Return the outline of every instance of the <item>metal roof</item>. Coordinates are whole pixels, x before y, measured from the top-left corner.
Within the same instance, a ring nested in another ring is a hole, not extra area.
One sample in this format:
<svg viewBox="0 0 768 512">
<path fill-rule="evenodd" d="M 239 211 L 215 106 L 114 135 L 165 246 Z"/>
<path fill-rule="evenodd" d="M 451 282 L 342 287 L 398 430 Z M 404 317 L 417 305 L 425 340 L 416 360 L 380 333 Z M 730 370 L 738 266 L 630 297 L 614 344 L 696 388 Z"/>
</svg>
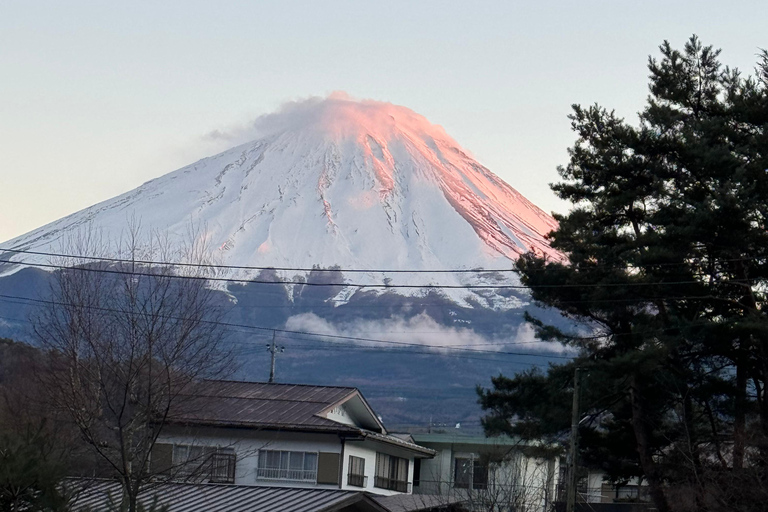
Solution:
<svg viewBox="0 0 768 512">
<path fill-rule="evenodd" d="M 396 446 L 420 453 L 422 455 L 431 458 L 436 454 L 436 451 L 430 448 L 419 445 L 397 436 L 389 434 L 381 434 L 368 431 L 364 431 L 363 434 L 366 438 L 387 443 Z"/>
<path fill-rule="evenodd" d="M 329 489 L 243 486 L 230 485 L 170 483 L 156 485 L 140 494 L 139 501 L 143 506 L 150 507 L 156 498 L 158 506 L 167 506 L 170 512 L 330 512 L 354 505 L 350 510 L 356 510 L 376 512 L 390 512 L 387 507 L 376 502 L 368 495 L 361 492 Z M 121 492 L 120 483 L 112 481 L 86 480 L 71 480 L 66 484 L 70 490 L 78 490 L 72 505 L 73 512 L 83 512 L 95 510 L 108 510 L 110 505 L 120 500 Z"/>
<path fill-rule="evenodd" d="M 449 433 L 415 433 L 411 435 L 415 442 L 422 445 L 431 444 L 458 444 L 492 446 L 527 446 L 529 443 L 516 438 L 512 438 L 507 436 L 499 436 L 491 437 L 472 435 L 467 435 L 460 433 L 447 432 Z"/>
<path fill-rule="evenodd" d="M 399 494 L 388 496 L 373 496 L 372 499 L 391 512 L 414 512 L 445 509 L 446 507 L 463 503 L 468 501 L 466 496 L 452 495 L 433 495 L 411 494 Z"/>
<path fill-rule="evenodd" d="M 180 401 L 177 409 L 171 414 L 169 421 L 174 422 L 211 425 L 224 425 L 245 427 L 325 430 L 340 431 L 355 431 L 359 430 L 319 416 L 327 409 L 359 393 L 357 388 L 230 381 L 204 381 Z"/>
<path fill-rule="evenodd" d="M 249 428 L 340 433 L 361 439 L 368 438 L 415 452 L 422 456 L 433 457 L 434 450 L 416 445 L 408 440 L 388 435 L 365 400 L 356 388 L 289 384 L 209 380 L 200 382 L 175 405 L 176 409 L 169 415 L 168 422 L 204 426 L 223 426 Z M 370 416 L 369 426 L 380 429 L 380 432 L 341 423 L 324 417 L 328 410 L 341 403 L 356 404 L 366 417 Z"/>
</svg>

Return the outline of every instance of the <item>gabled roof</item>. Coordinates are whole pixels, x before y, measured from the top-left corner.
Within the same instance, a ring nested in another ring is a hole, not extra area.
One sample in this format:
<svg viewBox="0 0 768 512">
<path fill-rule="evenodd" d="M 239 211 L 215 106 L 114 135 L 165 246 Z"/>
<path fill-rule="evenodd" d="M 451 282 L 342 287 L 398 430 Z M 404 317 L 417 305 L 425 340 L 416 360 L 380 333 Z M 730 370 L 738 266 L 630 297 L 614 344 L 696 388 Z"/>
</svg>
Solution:
<svg viewBox="0 0 768 512">
<path fill-rule="evenodd" d="M 142 505 L 149 508 L 157 496 L 157 505 L 166 506 L 172 512 L 329 512 L 343 510 L 366 512 L 389 512 L 389 508 L 373 500 L 370 495 L 360 492 L 331 489 L 269 487 L 211 484 L 167 483 L 153 486 L 140 494 L 139 500 Z M 71 507 L 74 512 L 82 512 L 94 510 L 109 510 L 110 501 L 120 500 L 121 490 L 119 483 L 113 481 L 76 479 L 67 481 L 65 485 L 77 494 Z"/>
<path fill-rule="evenodd" d="M 169 422 L 188 424 L 261 428 L 268 429 L 325 431 L 357 433 L 361 429 L 326 418 L 328 411 L 347 402 L 365 428 L 374 431 L 386 432 L 384 428 L 358 390 L 351 387 L 343 387 L 232 381 L 216 381 L 210 380 L 201 382 L 180 401 L 180 405 L 170 415 Z"/>
</svg>

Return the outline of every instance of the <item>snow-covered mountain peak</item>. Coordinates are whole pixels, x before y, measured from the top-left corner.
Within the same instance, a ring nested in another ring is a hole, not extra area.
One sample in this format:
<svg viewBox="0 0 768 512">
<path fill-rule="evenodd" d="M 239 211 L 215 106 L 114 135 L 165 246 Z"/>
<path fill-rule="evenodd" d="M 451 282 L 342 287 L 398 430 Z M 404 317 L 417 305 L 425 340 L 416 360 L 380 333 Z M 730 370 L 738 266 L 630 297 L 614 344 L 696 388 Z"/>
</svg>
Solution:
<svg viewBox="0 0 768 512">
<path fill-rule="evenodd" d="M 127 228 L 129 219 L 139 219 L 145 231 L 158 230 L 179 241 L 193 224 L 201 228 L 223 264 L 232 265 L 293 267 L 332 266 L 361 269 L 407 269 L 510 268 L 510 260 L 529 250 L 560 258 L 547 244 L 544 235 L 556 227 L 555 221 L 474 159 L 440 127 L 405 107 L 369 100 L 356 100 L 337 92 L 325 99 L 315 98 L 286 105 L 277 112 L 258 118 L 251 127 L 256 139 L 164 175 L 126 193 L 73 214 L 4 243 L 0 247 L 59 252 L 67 239 L 87 226 L 101 231 L 102 236 L 116 241 Z M 13 260 L 32 262 L 46 258 L 19 254 Z M 6 273 L 20 267 L 3 268 Z"/>
<path fill-rule="evenodd" d="M 307 134 L 313 133 L 327 140 L 346 138 L 363 139 L 370 137 L 376 140 L 386 141 L 405 136 L 417 139 L 434 139 L 441 140 L 455 147 L 459 145 L 438 125 L 434 125 L 423 116 L 405 107 L 379 101 L 355 99 L 342 92 L 336 92 L 325 98 L 314 98 L 284 105 L 278 112 L 258 118 L 253 124 L 254 131 L 263 136 L 287 132 Z"/>
</svg>

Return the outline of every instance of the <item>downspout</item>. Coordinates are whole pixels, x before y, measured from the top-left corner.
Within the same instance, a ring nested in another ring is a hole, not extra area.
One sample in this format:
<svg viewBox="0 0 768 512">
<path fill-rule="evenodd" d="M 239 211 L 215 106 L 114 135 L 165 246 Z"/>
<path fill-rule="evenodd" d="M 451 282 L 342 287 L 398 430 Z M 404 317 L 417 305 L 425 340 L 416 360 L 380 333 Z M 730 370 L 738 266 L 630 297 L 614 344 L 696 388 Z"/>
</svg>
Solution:
<svg viewBox="0 0 768 512">
<path fill-rule="evenodd" d="M 339 436 L 341 443 L 341 451 L 340 462 L 338 472 L 339 470 L 339 489 L 342 489 L 343 481 L 343 469 L 345 457 L 345 444 L 346 438 L 341 435 Z"/>
</svg>

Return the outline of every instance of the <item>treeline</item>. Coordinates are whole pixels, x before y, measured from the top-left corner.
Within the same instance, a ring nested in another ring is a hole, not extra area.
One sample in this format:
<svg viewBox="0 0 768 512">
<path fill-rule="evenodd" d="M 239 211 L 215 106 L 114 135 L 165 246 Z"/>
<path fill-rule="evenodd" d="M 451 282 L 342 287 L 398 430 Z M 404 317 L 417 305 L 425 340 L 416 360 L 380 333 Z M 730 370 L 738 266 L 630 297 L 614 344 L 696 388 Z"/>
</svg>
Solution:
<svg viewBox="0 0 768 512">
<path fill-rule="evenodd" d="M 87 447 L 80 441 L 73 424 L 52 409 L 38 380 L 39 372 L 44 369 L 47 356 L 43 351 L 26 344 L 0 337 L 0 510 L 15 511 L 25 510 L 58 512 L 68 510 L 69 496 L 61 484 L 65 477 L 76 475 L 92 475 L 95 471 L 94 459 L 88 457 Z"/>
</svg>

